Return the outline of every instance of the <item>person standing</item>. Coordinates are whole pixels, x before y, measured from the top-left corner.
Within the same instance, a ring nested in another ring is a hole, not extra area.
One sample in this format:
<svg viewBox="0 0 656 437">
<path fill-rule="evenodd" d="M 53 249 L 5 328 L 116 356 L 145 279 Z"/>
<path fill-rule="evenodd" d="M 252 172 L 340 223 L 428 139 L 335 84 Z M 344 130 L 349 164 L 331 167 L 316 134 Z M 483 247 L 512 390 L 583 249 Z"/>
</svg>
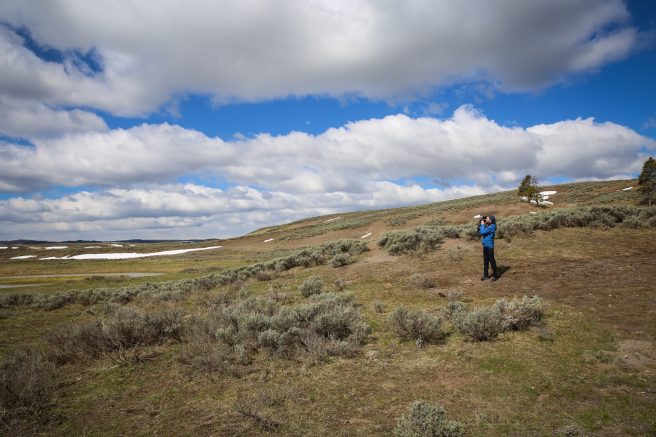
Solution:
<svg viewBox="0 0 656 437">
<path fill-rule="evenodd" d="M 499 278 L 494 253 L 494 241 L 496 230 L 496 221 L 495 216 L 491 215 L 484 218 L 481 222 L 479 228 L 479 232 L 482 238 L 484 266 L 483 276 L 481 277 L 481 281 L 487 280 L 490 276 L 488 275 L 489 269 L 491 263 L 493 276 L 491 278 L 491 281 L 495 281 Z"/>
</svg>

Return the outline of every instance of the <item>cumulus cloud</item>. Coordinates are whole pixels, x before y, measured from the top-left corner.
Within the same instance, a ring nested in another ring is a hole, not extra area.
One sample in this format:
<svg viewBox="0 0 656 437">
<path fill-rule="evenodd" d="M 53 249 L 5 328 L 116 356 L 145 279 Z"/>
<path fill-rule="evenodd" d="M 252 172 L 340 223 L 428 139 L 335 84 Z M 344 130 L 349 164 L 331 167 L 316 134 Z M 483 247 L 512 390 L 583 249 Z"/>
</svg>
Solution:
<svg viewBox="0 0 656 437">
<path fill-rule="evenodd" d="M 50 104 L 89 106 L 121 115 L 142 115 L 153 111 L 177 95 L 191 92 L 211 95 L 217 102 L 259 101 L 296 95 L 352 95 L 383 99 L 410 98 L 440 85 L 472 81 L 492 81 L 507 90 L 532 90 L 557 81 L 569 74 L 589 71 L 628 55 L 642 36 L 628 24 L 629 14 L 622 0 L 537 0 L 529 2 L 480 0 L 464 2 L 418 0 L 411 2 L 350 1 L 276 2 L 253 0 L 245 2 L 216 1 L 158 2 L 59 0 L 4 0 L 0 5 L 0 15 L 9 26 L 28 28 L 36 41 L 62 51 L 63 63 L 46 62 L 27 49 L 22 38 L 7 28 L 0 30 L 0 93 L 12 96 L 37 98 Z M 75 61 L 75 54 L 92 51 L 98 56 L 102 71 L 92 75 Z"/>
<path fill-rule="evenodd" d="M 57 137 L 66 134 L 74 134 L 92 131 L 107 131 L 107 126 L 103 119 L 92 112 L 76 109 L 70 110 L 56 109 L 39 102 L 12 98 L 5 96 L 0 96 L 0 133 L 10 137 L 32 139 Z"/>
<path fill-rule="evenodd" d="M 16 198 L 0 201 L 0 238 L 7 239 L 25 237 L 51 239 L 81 238 L 96 239 L 159 238 L 202 238 L 236 236 L 275 223 L 287 222 L 303 217 L 353 210 L 377 208 L 429 202 L 485 193 L 484 189 L 473 186 L 458 186 L 443 190 L 423 188 L 417 185 L 403 186 L 388 182 L 369 183 L 367 193 L 332 192 L 299 195 L 282 192 L 266 192 L 243 186 L 238 186 L 225 190 L 192 184 L 161 185 L 132 188 L 111 189 L 97 192 L 80 192 L 58 199 L 36 199 Z"/>
<path fill-rule="evenodd" d="M 462 106 L 448 119 L 412 118 L 402 114 L 355 122 L 314 135 L 298 132 L 277 136 L 266 134 L 229 141 L 209 137 L 200 132 L 166 124 L 69 135 L 35 140 L 34 147 L 0 143 L 0 190 L 13 191 L 56 185 L 118 185 L 128 183 L 162 183 L 189 174 L 203 174 L 232 185 L 245 185 L 292 193 L 367 192 L 372 181 L 396 181 L 424 177 L 448 180 L 465 178 L 479 184 L 512 183 L 528 172 L 538 176 L 560 176 L 572 178 L 607 177 L 640 171 L 642 149 L 655 149 L 656 142 L 616 123 L 597 123 L 592 119 L 579 119 L 525 128 L 503 126 L 489 119 L 470 106 Z"/>
</svg>

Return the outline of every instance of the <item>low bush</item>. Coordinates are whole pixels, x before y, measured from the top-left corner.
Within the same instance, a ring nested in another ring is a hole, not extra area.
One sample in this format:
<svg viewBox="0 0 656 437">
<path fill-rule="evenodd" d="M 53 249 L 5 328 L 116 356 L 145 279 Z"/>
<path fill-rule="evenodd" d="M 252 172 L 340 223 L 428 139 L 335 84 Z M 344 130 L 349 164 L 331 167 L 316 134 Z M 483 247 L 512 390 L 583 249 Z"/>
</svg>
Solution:
<svg viewBox="0 0 656 437">
<path fill-rule="evenodd" d="M 420 273 L 414 273 L 410 278 L 411 284 L 418 288 L 425 289 L 435 288 L 435 280 L 432 278 Z"/>
<path fill-rule="evenodd" d="M 102 355 L 139 346 L 146 346 L 160 344 L 170 339 L 180 341 L 184 330 L 182 312 L 176 309 L 170 309 L 166 308 L 147 312 L 141 312 L 128 308 L 118 308 L 109 316 L 103 319 L 90 321 L 71 328 L 67 327 L 53 331 L 47 338 L 48 356 L 57 363 L 64 363 L 86 358 L 96 358 Z"/>
<path fill-rule="evenodd" d="M 308 297 L 312 295 L 321 293 L 323 289 L 324 285 L 323 280 L 319 277 L 309 277 L 300 285 L 298 289 L 303 297 Z"/>
<path fill-rule="evenodd" d="M 465 435 L 464 427 L 462 422 L 447 420 L 445 410 L 439 404 L 431 403 L 424 401 L 414 401 L 409 408 L 408 414 L 404 415 L 397 419 L 397 424 L 393 432 L 394 437 L 459 437 Z"/>
<path fill-rule="evenodd" d="M 56 386 L 54 370 L 54 364 L 46 360 L 42 354 L 26 349 L 19 349 L 4 357 L 0 362 L 0 423 L 9 426 L 16 418 L 27 417 L 31 420 L 40 421 L 44 419 L 47 408 L 50 403 Z"/>
<path fill-rule="evenodd" d="M 446 294 L 446 298 L 447 298 L 449 302 L 456 301 L 460 301 L 462 298 L 464 294 L 461 290 L 449 290 Z"/>
<path fill-rule="evenodd" d="M 410 310 L 404 307 L 399 307 L 394 311 L 389 320 L 390 325 L 394 333 L 403 340 L 408 340 L 413 339 L 421 347 L 427 343 L 436 343 L 444 339 L 448 333 L 443 327 L 443 321 L 440 316 L 429 313 L 424 310 Z"/>
<path fill-rule="evenodd" d="M 530 297 L 524 296 L 520 299 L 513 298 L 510 302 L 502 298 L 495 303 L 503 318 L 503 326 L 504 330 L 522 330 L 538 324 L 542 320 L 546 306 L 545 302 L 540 297 L 536 296 Z"/>
<path fill-rule="evenodd" d="M 497 306 L 493 305 L 488 307 L 477 308 L 470 311 L 466 311 L 452 312 L 453 316 L 451 320 L 459 331 L 477 341 L 485 341 L 494 339 L 504 330 L 503 319 L 501 312 Z"/>
<path fill-rule="evenodd" d="M 352 259 L 350 255 L 347 253 L 338 253 L 331 258 L 331 265 L 334 267 L 339 267 L 350 264 L 352 263 Z"/>
<path fill-rule="evenodd" d="M 34 297 L 31 293 L 16 293 L 14 294 L 10 294 L 0 297 L 0 308 L 7 308 L 17 306 L 29 305 L 32 304 Z"/>
<path fill-rule="evenodd" d="M 351 293 L 336 293 L 327 292 L 315 295 L 310 294 L 308 300 L 295 307 L 283 306 L 275 299 L 253 297 L 213 308 L 204 316 L 193 319 L 188 346 L 184 348 L 181 361 L 204 369 L 233 372 L 249 362 L 253 354 L 260 351 L 288 358 L 303 355 L 312 362 L 321 362 L 331 356 L 349 356 L 357 352 L 368 336 L 370 328 L 356 307 Z"/>
<path fill-rule="evenodd" d="M 416 229 L 403 231 L 395 231 L 384 234 L 378 242 L 378 245 L 382 247 L 392 255 L 398 255 L 408 253 L 413 253 L 426 252 L 434 250 L 444 241 L 444 235 L 438 228 L 425 226 Z"/>
<path fill-rule="evenodd" d="M 447 260 L 452 261 L 461 261 L 465 258 L 464 257 L 465 250 L 463 249 L 460 246 L 454 247 L 447 249 L 444 255 L 444 256 Z"/>
</svg>

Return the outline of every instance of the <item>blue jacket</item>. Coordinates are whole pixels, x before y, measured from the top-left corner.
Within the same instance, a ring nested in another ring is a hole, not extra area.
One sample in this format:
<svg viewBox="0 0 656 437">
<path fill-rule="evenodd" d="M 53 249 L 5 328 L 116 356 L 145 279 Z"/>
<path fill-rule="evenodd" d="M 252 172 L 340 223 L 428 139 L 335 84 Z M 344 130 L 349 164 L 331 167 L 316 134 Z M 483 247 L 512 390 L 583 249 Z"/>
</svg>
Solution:
<svg viewBox="0 0 656 437">
<path fill-rule="evenodd" d="M 483 247 L 494 248 L 494 240 L 496 229 L 496 224 L 493 223 L 489 225 L 481 224 L 479 232 L 482 238 L 482 243 Z"/>
</svg>

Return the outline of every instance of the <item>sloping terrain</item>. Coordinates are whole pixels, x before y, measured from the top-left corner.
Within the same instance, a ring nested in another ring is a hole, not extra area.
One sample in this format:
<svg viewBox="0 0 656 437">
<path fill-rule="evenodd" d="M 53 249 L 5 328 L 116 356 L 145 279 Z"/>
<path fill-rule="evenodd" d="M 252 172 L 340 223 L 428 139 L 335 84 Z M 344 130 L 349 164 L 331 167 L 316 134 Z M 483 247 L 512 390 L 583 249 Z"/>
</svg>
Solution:
<svg viewBox="0 0 656 437">
<path fill-rule="evenodd" d="M 89 435 L 159 434 L 174 435 L 389 435 L 413 401 L 422 400 L 442 404 L 449 419 L 460 421 L 467 435 L 647 435 L 656 433 L 656 244 L 656 221 L 646 208 L 618 209 L 638 205 L 634 180 L 557 185 L 543 189 L 557 191 L 548 210 L 519 202 L 514 191 L 407 208 L 359 212 L 314 218 L 260 230 L 240 238 L 183 246 L 191 248 L 221 245 L 222 249 L 135 260 L 10 260 L 16 256 L 47 253 L 37 246 L 1 250 L 0 284 L 43 286 L 1 289 L 0 325 L 3 381 L 23 381 L 20 399 L 3 392 L 2 425 L 8 434 Z M 497 239 L 496 256 L 503 275 L 498 282 L 479 281 L 482 268 L 480 242 L 466 237 L 478 214 L 496 214 L 500 226 L 515 221 L 526 223 L 551 213 L 585 207 L 606 207 L 624 211 L 621 221 L 562 221 L 560 227 L 510 233 Z M 471 337 L 452 308 L 466 308 L 463 313 L 525 296 L 538 296 L 546 305 L 542 316 L 526 329 L 506 329 L 484 342 Z M 441 237 L 434 249 L 393 256 L 376 243 L 385 232 L 418 228 L 461 230 L 458 238 Z M 440 322 L 440 328 L 425 324 L 423 337 L 400 337 L 397 323 L 401 308 Z M 129 251 L 146 252 L 181 249 L 183 245 L 163 243 L 130 247 Z M 91 250 L 73 245 L 56 251 L 58 256 L 80 254 Z M 147 272 L 164 274 L 156 277 L 110 276 L 109 273 Z M 31 362 L 27 374 L 7 364 Z M 70 274 L 62 277 L 6 278 L 26 275 Z M 325 244 L 348 238 L 357 242 Z"/>
</svg>

